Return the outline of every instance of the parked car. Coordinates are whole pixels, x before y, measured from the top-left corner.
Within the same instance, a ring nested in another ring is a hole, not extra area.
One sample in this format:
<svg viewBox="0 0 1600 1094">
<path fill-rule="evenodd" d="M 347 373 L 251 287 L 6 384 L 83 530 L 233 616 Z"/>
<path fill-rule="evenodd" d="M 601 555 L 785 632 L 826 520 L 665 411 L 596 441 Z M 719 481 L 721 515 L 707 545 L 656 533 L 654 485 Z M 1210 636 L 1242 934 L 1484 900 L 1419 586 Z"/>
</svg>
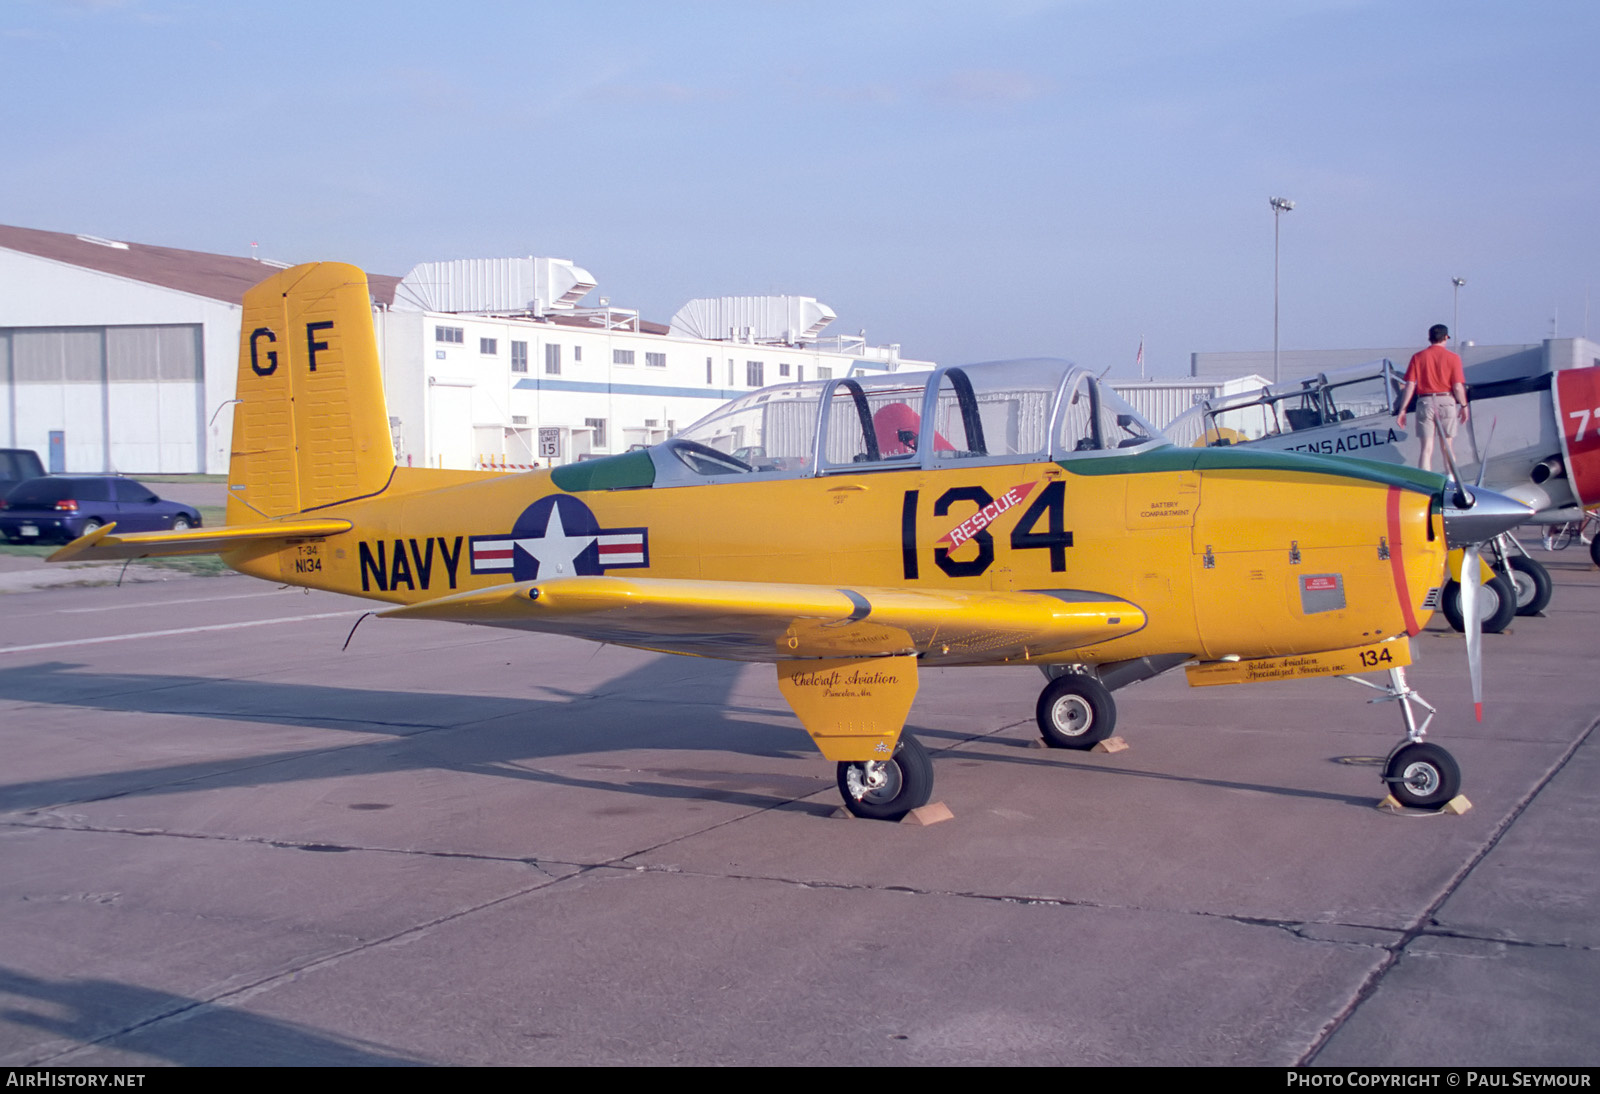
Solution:
<svg viewBox="0 0 1600 1094">
<path fill-rule="evenodd" d="M 67 542 L 113 521 L 122 532 L 186 529 L 201 526 L 200 514 L 190 506 L 163 500 L 135 480 L 114 476 L 57 475 L 30 479 L 14 487 L 0 504 L 0 531 L 10 543 Z"/>
<path fill-rule="evenodd" d="M 12 489 L 24 481 L 45 476 L 46 472 L 38 454 L 32 450 L 22 449 L 0 449 L 0 498 L 4 498 Z"/>
</svg>

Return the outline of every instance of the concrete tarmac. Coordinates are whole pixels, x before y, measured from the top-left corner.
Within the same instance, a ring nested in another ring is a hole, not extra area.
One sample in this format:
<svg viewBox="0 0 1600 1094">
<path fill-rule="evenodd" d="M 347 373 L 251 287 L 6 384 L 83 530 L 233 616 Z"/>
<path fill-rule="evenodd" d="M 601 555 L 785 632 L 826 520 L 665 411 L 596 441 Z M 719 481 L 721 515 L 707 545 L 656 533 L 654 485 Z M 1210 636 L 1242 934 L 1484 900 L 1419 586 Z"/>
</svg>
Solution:
<svg viewBox="0 0 1600 1094">
<path fill-rule="evenodd" d="M 1575 549 L 1547 558 L 1558 588 L 1548 613 L 1486 640 L 1486 721 L 1471 721 L 1463 642 L 1436 620 L 1417 640 L 1412 682 L 1440 711 L 1429 736 L 1456 754 L 1474 808 L 1463 816 L 1380 813 L 1379 763 L 1402 734 L 1396 706 L 1338 680 L 1189 690 L 1180 672 L 1118 692 L 1124 753 L 1090 754 L 1038 748 L 1031 713 L 1043 678 L 1029 667 L 925 671 L 909 727 L 935 752 L 936 792 L 955 819 L 928 828 L 840 818 L 834 778 L 778 695 L 771 670 L 445 624 L 367 620 L 340 650 L 364 603 L 229 576 L 0 595 L 0 1061 L 10 1065 L 309 1064 L 764 1064 L 1593 1065 L 1600 1061 L 1600 919 L 1599 743 L 1600 679 L 1594 656 L 1600 573 Z"/>
</svg>

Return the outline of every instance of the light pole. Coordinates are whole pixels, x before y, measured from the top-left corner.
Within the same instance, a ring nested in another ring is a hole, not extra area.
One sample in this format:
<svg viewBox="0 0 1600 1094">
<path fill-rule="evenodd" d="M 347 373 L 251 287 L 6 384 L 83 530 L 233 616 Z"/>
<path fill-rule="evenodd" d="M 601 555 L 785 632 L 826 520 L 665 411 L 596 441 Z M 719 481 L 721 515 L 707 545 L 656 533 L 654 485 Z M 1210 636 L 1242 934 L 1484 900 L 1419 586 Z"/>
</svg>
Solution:
<svg viewBox="0 0 1600 1094">
<path fill-rule="evenodd" d="M 1274 214 L 1274 371 L 1273 380 L 1275 385 L 1280 381 L 1279 354 L 1279 243 L 1281 214 L 1290 211 L 1294 208 L 1294 202 L 1289 199 L 1275 196 L 1268 199 Z"/>
<path fill-rule="evenodd" d="M 1466 283 L 1464 278 L 1452 277 L 1453 291 L 1453 316 L 1451 332 L 1456 341 L 1458 348 L 1463 345 L 1459 331 L 1459 291 Z"/>
</svg>

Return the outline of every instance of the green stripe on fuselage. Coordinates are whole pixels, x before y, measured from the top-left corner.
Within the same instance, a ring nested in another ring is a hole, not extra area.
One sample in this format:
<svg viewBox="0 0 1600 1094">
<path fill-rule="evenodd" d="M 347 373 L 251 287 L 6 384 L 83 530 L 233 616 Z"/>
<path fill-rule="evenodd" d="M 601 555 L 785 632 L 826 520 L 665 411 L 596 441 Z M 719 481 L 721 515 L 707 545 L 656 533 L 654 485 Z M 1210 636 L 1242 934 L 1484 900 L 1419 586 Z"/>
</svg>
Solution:
<svg viewBox="0 0 1600 1094">
<path fill-rule="evenodd" d="M 1394 486 L 1430 495 L 1437 494 L 1446 482 L 1445 476 L 1400 465 L 1358 459 L 1332 457 L 1294 452 L 1279 452 L 1227 447 L 1185 448 L 1168 445 L 1135 454 L 1063 460 L 1058 465 L 1071 473 L 1084 476 L 1149 473 L 1195 470 L 1267 470 L 1332 475 Z"/>
</svg>

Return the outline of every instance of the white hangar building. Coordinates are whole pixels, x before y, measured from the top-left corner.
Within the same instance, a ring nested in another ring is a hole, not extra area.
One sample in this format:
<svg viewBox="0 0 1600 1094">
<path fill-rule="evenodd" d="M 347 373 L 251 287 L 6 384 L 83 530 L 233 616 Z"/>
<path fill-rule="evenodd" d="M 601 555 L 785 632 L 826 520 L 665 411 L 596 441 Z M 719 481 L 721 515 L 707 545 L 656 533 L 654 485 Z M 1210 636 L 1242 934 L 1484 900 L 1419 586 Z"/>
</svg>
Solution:
<svg viewBox="0 0 1600 1094">
<path fill-rule="evenodd" d="M 933 362 L 902 360 L 898 345 L 872 347 L 851 336 L 823 339 L 820 332 L 836 317 L 831 309 L 812 298 L 795 296 L 730 297 L 690 300 L 667 325 L 646 321 L 634 310 L 614 307 L 604 298 L 588 308 L 579 303 L 597 284 L 587 271 L 561 259 L 521 258 L 425 263 L 402 278 L 378 319 L 396 453 L 401 461 L 443 467 L 549 466 L 659 442 L 733 397 L 770 384 L 882 371 L 930 369 Z"/>
<path fill-rule="evenodd" d="M 243 292 L 280 266 L 256 260 L 0 225 L 0 447 L 34 448 L 52 471 L 215 472 L 225 470 L 232 415 L 211 416 L 233 396 Z"/>
<path fill-rule="evenodd" d="M 635 310 L 580 303 L 597 285 L 589 272 L 560 259 L 524 258 L 424 263 L 403 278 L 369 274 L 395 452 L 400 463 L 451 468 L 550 466 L 663 440 L 728 399 L 773 382 L 932 367 L 932 362 L 902 360 L 897 345 L 871 347 L 861 337 L 822 337 L 834 311 L 809 297 L 728 297 L 690 301 L 666 325 L 644 321 Z M 34 448 L 53 471 L 146 473 L 225 472 L 228 460 L 243 292 L 288 264 L 0 225 L 0 447 Z"/>
</svg>

